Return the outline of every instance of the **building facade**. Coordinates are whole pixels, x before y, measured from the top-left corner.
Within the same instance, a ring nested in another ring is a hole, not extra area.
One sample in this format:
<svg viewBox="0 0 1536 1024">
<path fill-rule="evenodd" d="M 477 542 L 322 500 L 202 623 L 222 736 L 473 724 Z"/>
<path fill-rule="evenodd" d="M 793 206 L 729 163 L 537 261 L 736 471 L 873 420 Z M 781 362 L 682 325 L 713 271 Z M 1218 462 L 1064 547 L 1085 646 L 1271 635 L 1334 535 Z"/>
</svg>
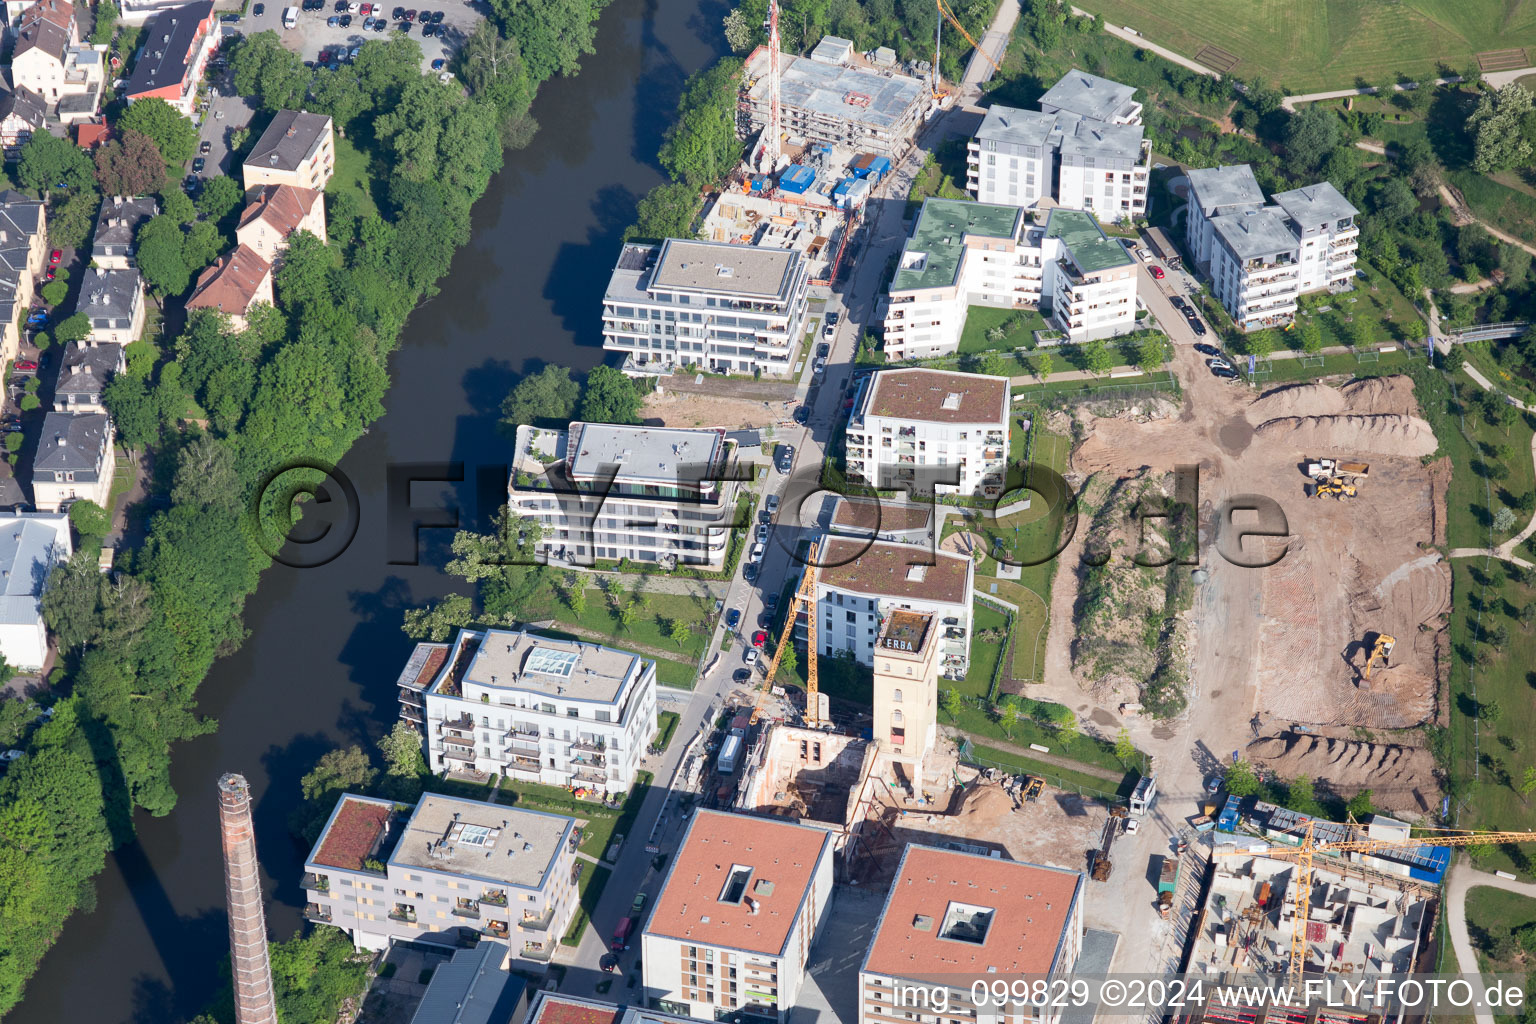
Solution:
<svg viewBox="0 0 1536 1024">
<path fill-rule="evenodd" d="M 295 188 L 323 191 L 334 172 L 335 162 L 334 128 L 330 117 L 301 111 L 282 110 L 276 114 L 243 163 L 243 181 L 247 190 L 266 185 L 288 185 Z"/>
<path fill-rule="evenodd" d="M 11 189 L 0 191 L 0 361 L 13 361 L 19 356 L 20 326 L 32 304 L 36 279 L 43 274 L 48 255 L 47 228 L 44 204 Z"/>
<path fill-rule="evenodd" d="M 32 470 L 33 502 L 37 510 L 46 512 L 65 511 L 75 500 L 88 499 L 104 508 L 108 508 L 108 498 L 115 468 L 114 432 L 110 417 L 101 413 L 49 412 L 44 419 Z"/>
<path fill-rule="evenodd" d="M 20 150 L 35 133 L 45 130 L 46 124 L 46 105 L 41 97 L 23 86 L 8 90 L 0 88 L 0 145 L 7 160 L 18 160 Z"/>
<path fill-rule="evenodd" d="M 904 768 L 907 781 L 921 784 L 926 757 L 936 742 L 938 681 L 942 673 L 941 652 L 945 628 L 938 613 L 896 609 L 887 616 L 877 638 L 873 655 L 872 708 L 872 734 L 881 751 Z"/>
<path fill-rule="evenodd" d="M 418 644 L 398 680 L 402 719 L 422 731 L 428 764 L 432 772 L 469 771 L 565 787 L 586 787 L 620 795 L 630 789 L 657 726 L 656 669 L 652 660 L 593 644 L 551 639 L 524 632 L 490 629 L 461 630 L 453 644 Z"/>
<path fill-rule="evenodd" d="M 1128 220 L 1146 215 L 1152 150 L 1140 122 L 1141 105 L 1133 100 L 1135 89 L 1073 69 L 1040 99 L 1040 112 L 995 105 L 989 107 L 980 128 L 968 145 L 968 191 L 980 202 L 1034 207 L 1049 199 L 1062 206 L 1089 211 L 1104 220 Z"/>
<path fill-rule="evenodd" d="M 1292 324 L 1302 294 L 1319 291 L 1339 292 L 1353 288 L 1359 241 L 1358 212 L 1330 183 L 1324 182 L 1277 194 L 1267 206 L 1250 168 L 1245 165 L 1192 171 L 1186 240 L 1199 266 L 1212 280 L 1212 292 L 1245 332 Z"/>
<path fill-rule="evenodd" d="M 0 514 L 0 655 L 14 669 L 31 672 L 39 671 L 47 660 L 48 644 L 41 604 L 42 587 L 53 567 L 67 561 L 73 553 L 70 524 L 67 516 L 62 514 L 18 512 Z"/>
<path fill-rule="evenodd" d="M 728 1020 L 738 1013 L 784 1022 L 796 1004 L 803 985 L 807 959 L 833 888 L 833 838 L 830 832 L 788 821 L 702 809 L 695 811 L 641 936 L 645 1004 L 663 1011 L 708 1020 Z"/>
<path fill-rule="evenodd" d="M 539 554 L 550 564 L 591 568 L 597 560 L 627 560 L 668 566 L 695 565 L 717 570 L 725 564 L 739 485 L 731 479 L 737 448 L 722 429 L 700 430 L 577 422 L 564 431 L 519 426 L 508 498 L 511 513 L 540 522 Z"/>
<path fill-rule="evenodd" d="M 106 413 L 102 397 L 106 384 L 112 377 L 126 370 L 124 345 L 87 339 L 72 343 L 66 348 L 56 385 L 53 406 L 54 411 L 72 413 Z"/>
<path fill-rule="evenodd" d="M 323 195 L 320 191 L 283 185 L 263 186 L 252 198 L 240 218 L 236 234 L 238 243 L 249 248 L 270 263 L 275 263 L 287 246 L 289 237 L 297 231 L 308 231 L 323 243 L 327 241 Z"/>
<path fill-rule="evenodd" d="M 186 302 L 188 312 L 203 309 L 217 311 L 228 317 L 231 327 L 238 331 L 246 328 L 250 312 L 259 303 L 274 304 L 272 265 L 246 245 L 240 244 L 236 249 L 221 256 L 201 274 Z"/>
<path fill-rule="evenodd" d="M 146 312 L 142 280 L 137 269 L 112 270 L 97 268 L 86 270 L 76 305 L 76 312 L 86 314 L 90 321 L 89 341 L 126 345 L 138 339 L 143 330 Z"/>
<path fill-rule="evenodd" d="M 603 320 L 604 350 L 624 353 L 626 373 L 665 374 L 678 367 L 698 365 L 712 372 L 785 376 L 793 371 L 791 360 L 805 330 L 810 267 L 800 252 L 738 244 L 670 239 L 659 245 L 624 244 L 604 297 Z"/>
<path fill-rule="evenodd" d="M 846 431 L 847 476 L 882 489 L 996 498 L 1004 492 L 1010 440 L 1010 386 L 1007 378 L 919 368 L 881 370 L 870 376 L 857 397 Z"/>
<path fill-rule="evenodd" d="M 161 212 L 155 197 L 132 197 L 114 196 L 103 199 L 92 240 L 91 261 L 99 267 L 109 270 L 124 270 L 133 266 L 138 229 Z"/>
<path fill-rule="evenodd" d="M 924 549 L 913 545 L 835 538 L 822 542 L 816 588 L 817 640 L 821 655 L 831 657 L 847 651 L 862 665 L 874 667 L 880 638 L 892 614 L 899 611 L 931 614 L 935 617 L 938 669 L 946 678 L 962 678 L 968 669 L 970 635 L 973 621 L 974 575 L 971 559 L 964 555 Z M 803 624 L 797 624 L 797 634 L 804 639 Z"/>
<path fill-rule="evenodd" d="M 202 78 L 209 57 L 218 44 L 219 37 L 211 0 L 197 0 L 182 6 L 164 9 L 154 15 L 146 26 L 144 47 L 124 88 L 129 104 L 149 97 L 162 99 L 184 116 L 193 117 L 198 83 Z"/>
<path fill-rule="evenodd" d="M 1084 877 L 1078 872 L 913 844 L 906 847 L 859 974 L 859 1024 L 1027 1024 L 1059 1024 L 1061 1010 L 1037 1010 L 1018 1001 L 978 1007 L 970 982 L 991 977 L 1068 977 L 1081 954 L 1084 932 Z M 916 1006 L 898 990 L 917 985 L 931 998 Z M 949 988 L 946 1010 L 933 987 Z"/>
<path fill-rule="evenodd" d="M 381 949 L 397 940 L 456 947 L 476 936 L 508 943 L 510 965 L 526 968 L 549 962 L 577 907 L 574 818 L 430 793 L 404 812 L 395 801 L 343 794 L 305 863 L 306 918 L 348 931 L 359 949 Z"/>
<path fill-rule="evenodd" d="M 971 306 L 1041 310 L 1069 342 L 1077 343 L 1125 334 L 1135 329 L 1136 279 L 1134 264 L 1124 247 L 1106 237 L 1091 214 L 1061 207 L 1049 210 L 1043 226 L 1030 224 L 1019 206 L 929 198 L 925 200 L 889 288 L 882 347 L 889 359 L 928 358 L 956 353 Z"/>
</svg>

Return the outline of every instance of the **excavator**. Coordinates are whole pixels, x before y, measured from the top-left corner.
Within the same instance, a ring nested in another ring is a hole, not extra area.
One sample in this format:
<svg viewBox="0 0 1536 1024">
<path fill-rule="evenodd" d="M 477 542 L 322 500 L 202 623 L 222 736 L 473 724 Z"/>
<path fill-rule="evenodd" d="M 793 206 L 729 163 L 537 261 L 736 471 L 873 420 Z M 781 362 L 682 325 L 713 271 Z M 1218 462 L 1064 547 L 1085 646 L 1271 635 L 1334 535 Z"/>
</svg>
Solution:
<svg viewBox="0 0 1536 1024">
<path fill-rule="evenodd" d="M 1397 641 L 1395 637 L 1385 634 L 1377 634 L 1364 670 L 1364 678 L 1369 680 L 1374 666 L 1379 657 L 1384 668 L 1388 666 L 1389 659 Z"/>
</svg>

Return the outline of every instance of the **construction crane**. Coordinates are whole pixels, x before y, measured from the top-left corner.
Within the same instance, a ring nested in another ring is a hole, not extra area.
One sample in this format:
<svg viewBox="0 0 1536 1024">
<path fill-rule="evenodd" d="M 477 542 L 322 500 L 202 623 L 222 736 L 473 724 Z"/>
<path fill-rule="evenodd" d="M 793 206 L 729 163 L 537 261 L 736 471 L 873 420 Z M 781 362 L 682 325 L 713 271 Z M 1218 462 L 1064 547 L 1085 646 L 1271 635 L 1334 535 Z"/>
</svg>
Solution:
<svg viewBox="0 0 1536 1024">
<path fill-rule="evenodd" d="M 793 631 L 796 620 L 803 607 L 806 612 L 807 626 L 807 700 L 805 718 L 807 725 L 813 728 L 820 726 L 817 662 L 817 619 L 815 606 L 819 542 L 812 542 L 804 567 L 801 581 L 787 608 L 785 622 L 750 719 L 754 725 L 760 718 L 782 658 L 793 642 Z"/>
<path fill-rule="evenodd" d="M 1314 856 L 1319 853 L 1350 853 L 1371 854 L 1394 849 L 1416 848 L 1428 845 L 1456 847 L 1480 844 L 1527 843 L 1536 842 L 1536 831 L 1481 832 L 1429 829 L 1448 833 L 1442 837 L 1392 838 L 1372 838 L 1363 836 L 1342 840 L 1314 841 L 1314 819 L 1308 818 L 1300 828 L 1300 844 L 1293 846 L 1288 844 L 1217 851 L 1216 856 L 1267 856 L 1277 858 L 1295 858 L 1297 865 L 1293 887 L 1294 901 L 1293 925 L 1288 977 L 1293 984 L 1300 982 L 1307 960 L 1307 927 L 1310 910 Z M 1360 827 L 1351 817 L 1348 823 L 1351 831 Z"/>
<path fill-rule="evenodd" d="M 941 30 L 943 22 L 947 19 L 972 47 L 979 54 L 998 72 L 1002 71 L 1000 65 L 987 54 L 961 23 L 944 0 L 935 0 L 939 16 L 936 28 L 934 61 L 931 71 L 931 90 L 936 99 L 939 95 L 938 84 Z"/>
<path fill-rule="evenodd" d="M 781 91 L 779 13 L 777 0 L 769 0 L 768 22 L 766 26 L 768 33 L 768 84 L 769 114 L 760 139 L 760 148 L 758 156 L 758 169 L 761 173 L 770 174 L 775 172 L 780 155 L 781 113 Z"/>
<path fill-rule="evenodd" d="M 1369 680 L 1375 661 L 1379 657 L 1385 667 L 1397 641 L 1395 637 L 1384 634 L 1378 634 L 1366 663 L 1364 674 L 1365 679 Z"/>
</svg>

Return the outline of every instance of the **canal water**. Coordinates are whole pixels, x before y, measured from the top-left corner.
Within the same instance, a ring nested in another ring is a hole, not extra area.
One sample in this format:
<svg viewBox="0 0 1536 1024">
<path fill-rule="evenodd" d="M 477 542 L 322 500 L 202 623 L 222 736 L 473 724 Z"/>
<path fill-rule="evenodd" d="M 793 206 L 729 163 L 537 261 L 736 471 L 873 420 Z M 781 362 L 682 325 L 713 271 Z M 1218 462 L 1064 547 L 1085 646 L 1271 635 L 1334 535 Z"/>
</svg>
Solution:
<svg viewBox="0 0 1536 1024">
<path fill-rule="evenodd" d="M 509 154 L 506 166 L 474 209 L 474 239 L 459 252 L 439 294 L 414 313 L 394 359 L 386 412 L 340 466 L 357 488 L 360 516 L 356 538 L 341 556 L 317 569 L 269 568 L 245 612 L 250 637 L 239 652 L 217 663 L 199 693 L 201 712 L 219 719 L 218 732 L 177 747 L 172 775 L 180 803 L 167 818 L 139 817 L 139 843 L 116 853 L 99 879 L 96 909 L 71 918 L 8 1022 L 35 1024 L 70 1022 L 172 1024 L 198 1014 L 217 990 L 228 952 L 214 784 L 223 772 L 242 772 L 251 783 L 271 933 L 285 938 L 300 926 L 302 850 L 289 837 L 285 822 L 299 799 L 299 779 L 322 753 L 338 744 L 373 743 L 396 719 L 396 678 L 411 645 L 399 628 L 403 609 L 443 595 L 454 582 L 440 572 L 448 531 L 424 531 L 419 565 L 391 564 L 385 541 L 386 465 L 462 461 L 466 482 L 462 486 L 416 485 L 412 500 L 419 505 L 458 505 L 467 526 L 496 503 L 508 449 L 496 425 L 499 403 L 516 378 L 548 361 L 585 369 L 600 361 L 600 299 L 637 197 L 663 179 L 654 157 L 686 77 L 723 53 L 724 0 L 617 0 L 602 15 L 595 47 L 577 77 L 547 82 L 532 112 L 542 126 L 529 149 Z"/>
</svg>

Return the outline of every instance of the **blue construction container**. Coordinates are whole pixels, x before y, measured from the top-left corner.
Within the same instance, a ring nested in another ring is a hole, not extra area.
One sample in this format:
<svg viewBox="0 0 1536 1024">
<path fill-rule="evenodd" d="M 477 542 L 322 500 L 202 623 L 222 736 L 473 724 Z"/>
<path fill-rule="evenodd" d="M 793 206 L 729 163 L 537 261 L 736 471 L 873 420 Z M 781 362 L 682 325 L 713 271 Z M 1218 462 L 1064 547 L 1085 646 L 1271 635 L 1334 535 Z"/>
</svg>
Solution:
<svg viewBox="0 0 1536 1024">
<path fill-rule="evenodd" d="M 875 158 L 867 167 L 863 176 L 871 178 L 877 183 L 893 170 L 891 162 L 887 157 L 880 156 Z"/>
<path fill-rule="evenodd" d="M 1234 796 L 1229 796 L 1218 818 L 1216 827 L 1218 831 L 1228 833 L 1235 832 L 1240 816 L 1240 800 Z"/>
<path fill-rule="evenodd" d="M 856 178 L 849 177 L 842 180 L 833 188 L 832 193 L 833 199 L 840 205 L 842 201 L 846 198 Z"/>
<path fill-rule="evenodd" d="M 766 191 L 769 185 L 769 179 L 762 176 L 753 176 L 750 182 L 750 191 L 754 193 L 762 192 Z"/>
<path fill-rule="evenodd" d="M 802 194 L 808 191 L 815 181 L 815 171 L 810 167 L 800 164 L 793 164 L 781 174 L 778 185 L 779 189 L 785 192 L 793 194 Z"/>
</svg>

